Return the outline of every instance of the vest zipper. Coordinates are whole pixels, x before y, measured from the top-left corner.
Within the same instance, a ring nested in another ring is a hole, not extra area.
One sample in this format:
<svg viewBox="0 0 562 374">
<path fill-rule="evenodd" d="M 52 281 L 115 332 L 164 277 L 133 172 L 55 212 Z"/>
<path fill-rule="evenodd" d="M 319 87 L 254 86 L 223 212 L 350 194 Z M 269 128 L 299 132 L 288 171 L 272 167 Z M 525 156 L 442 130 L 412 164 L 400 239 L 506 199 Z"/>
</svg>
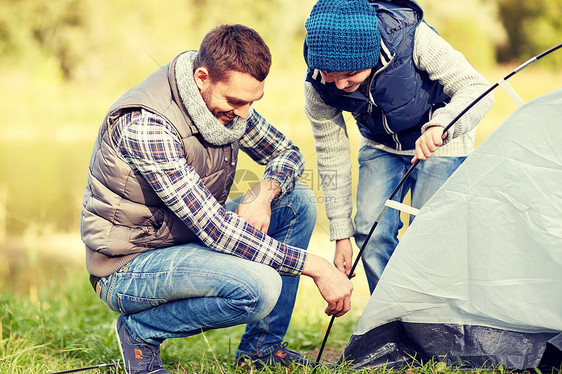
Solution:
<svg viewBox="0 0 562 374">
<path fill-rule="evenodd" d="M 374 80 L 375 76 L 377 73 L 376 71 L 371 78 L 371 80 L 368 87 L 369 99 L 369 103 L 368 110 L 369 113 L 372 113 L 372 110 L 373 106 L 377 106 L 375 101 L 372 95 L 372 90 L 371 90 Z"/>
<path fill-rule="evenodd" d="M 374 106 L 378 107 L 372 95 L 372 90 L 374 81 L 376 76 L 385 70 L 395 58 L 395 55 L 394 55 L 390 57 L 390 59 L 385 63 L 383 62 L 384 64 L 380 69 L 374 72 L 372 76 L 370 81 L 368 90 L 369 96 L 369 104 L 368 111 L 372 113 L 372 106 Z M 381 42 L 381 48 L 383 45 L 382 40 Z"/>
<path fill-rule="evenodd" d="M 381 112 L 382 122 L 384 130 L 390 135 L 391 135 L 396 145 L 395 149 L 399 151 L 402 150 L 402 146 L 397 134 L 392 131 L 390 127 L 386 116 L 382 109 L 378 108 Z M 372 95 L 372 89 L 374 81 L 376 76 L 385 70 L 391 63 L 394 60 L 395 56 L 394 54 L 382 67 L 373 74 L 369 87 L 369 98 L 373 105 L 377 106 L 375 101 Z M 372 107 L 370 102 L 368 111 L 371 112 Z M 381 42 L 381 48 L 382 46 L 382 40 Z"/>
</svg>

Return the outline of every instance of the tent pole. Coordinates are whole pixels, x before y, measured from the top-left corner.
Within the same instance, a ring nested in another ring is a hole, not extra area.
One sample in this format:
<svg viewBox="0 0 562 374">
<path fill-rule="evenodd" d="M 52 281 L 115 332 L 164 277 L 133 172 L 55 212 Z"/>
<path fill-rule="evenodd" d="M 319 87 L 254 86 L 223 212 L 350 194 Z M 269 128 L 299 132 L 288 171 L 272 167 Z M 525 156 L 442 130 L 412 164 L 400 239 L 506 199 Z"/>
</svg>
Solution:
<svg viewBox="0 0 562 374">
<path fill-rule="evenodd" d="M 82 371 L 86 371 L 96 369 L 105 368 L 109 368 L 113 367 L 116 368 L 120 366 L 120 363 L 116 362 L 117 363 L 110 363 L 97 365 L 93 366 L 85 367 L 74 369 L 69 370 L 50 373 L 51 374 L 62 374 L 73 373 Z"/>
<path fill-rule="evenodd" d="M 443 133 L 444 134 L 469 110 L 476 104 L 503 82 L 510 78 L 517 73 L 543 57 L 561 48 L 562 48 L 562 43 L 561 43 L 530 59 L 516 68 L 489 88 L 474 100 L 465 108 L 444 128 Z M 363 254 L 364 250 L 387 207 L 385 204 L 380 213 L 374 222 L 363 244 L 360 249 L 349 273 L 348 277 L 350 280 Z M 399 183 L 390 196 L 388 200 L 392 200 L 396 195 L 407 179 L 419 163 L 420 159 L 417 159 L 407 171 L 402 178 Z M 326 331 L 324 338 L 317 356 L 316 362 L 320 363 L 325 346 L 336 316 L 333 315 Z"/>
</svg>

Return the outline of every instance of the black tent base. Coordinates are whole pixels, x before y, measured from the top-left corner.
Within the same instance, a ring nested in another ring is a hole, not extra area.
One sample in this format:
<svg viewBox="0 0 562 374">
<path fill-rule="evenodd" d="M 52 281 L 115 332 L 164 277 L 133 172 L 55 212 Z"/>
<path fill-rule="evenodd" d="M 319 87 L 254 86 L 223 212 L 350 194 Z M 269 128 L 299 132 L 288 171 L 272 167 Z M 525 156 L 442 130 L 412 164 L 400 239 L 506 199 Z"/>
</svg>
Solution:
<svg viewBox="0 0 562 374">
<path fill-rule="evenodd" d="M 432 360 L 443 362 L 450 366 L 466 369 L 475 368 L 495 368 L 502 367 L 509 370 L 520 370 L 536 368 L 549 372 L 553 369 L 558 370 L 562 369 L 562 333 L 525 333 L 482 326 L 445 324 L 408 323 L 400 321 L 393 321 L 373 329 L 363 335 L 353 335 L 342 357 L 355 368 L 366 367 L 383 367 L 397 369 L 428 362 Z"/>
</svg>

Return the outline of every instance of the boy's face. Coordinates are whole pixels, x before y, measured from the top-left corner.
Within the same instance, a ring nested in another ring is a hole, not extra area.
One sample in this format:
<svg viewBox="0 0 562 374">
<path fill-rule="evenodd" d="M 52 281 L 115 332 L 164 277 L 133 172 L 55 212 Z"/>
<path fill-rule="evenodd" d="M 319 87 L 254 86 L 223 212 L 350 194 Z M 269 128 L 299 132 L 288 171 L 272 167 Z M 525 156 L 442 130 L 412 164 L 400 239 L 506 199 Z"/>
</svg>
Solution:
<svg viewBox="0 0 562 374">
<path fill-rule="evenodd" d="M 340 72 L 336 72 L 320 71 L 323 79 L 328 83 L 334 82 L 337 88 L 344 91 L 349 93 L 353 92 L 359 88 L 360 84 L 364 82 L 369 76 L 371 72 L 371 69 L 364 69 L 366 70 L 352 71 Z"/>
</svg>

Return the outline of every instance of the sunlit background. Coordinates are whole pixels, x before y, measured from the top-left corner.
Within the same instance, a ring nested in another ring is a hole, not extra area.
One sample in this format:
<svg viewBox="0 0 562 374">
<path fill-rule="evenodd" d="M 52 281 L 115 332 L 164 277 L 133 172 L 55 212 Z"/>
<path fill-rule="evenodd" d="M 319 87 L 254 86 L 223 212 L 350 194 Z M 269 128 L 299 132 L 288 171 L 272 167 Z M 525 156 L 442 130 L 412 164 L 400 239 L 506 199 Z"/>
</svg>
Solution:
<svg viewBox="0 0 562 374">
<path fill-rule="evenodd" d="M 266 84 L 266 95 L 255 106 L 269 121 L 294 140 L 306 158 L 307 184 L 314 188 L 318 201 L 319 218 L 310 250 L 331 259 L 332 245 L 328 240 L 326 220 L 315 169 L 316 158 L 310 127 L 303 113 L 303 81 L 305 65 L 302 55 L 302 44 L 305 33 L 304 22 L 313 4 L 314 0 L 179 0 L 109 1 L 79 0 L 36 1 L 32 0 L 0 0 L 0 290 L 10 290 L 37 300 L 39 287 L 48 279 L 63 279 L 70 272 L 85 272 L 82 262 L 83 248 L 79 235 L 79 216 L 91 147 L 106 110 L 120 94 L 183 51 L 197 48 L 202 37 L 213 27 L 222 23 L 241 23 L 256 29 L 270 46 L 273 56 L 273 67 Z M 547 0 L 420 0 L 428 21 L 491 82 L 495 82 L 521 63 L 562 41 L 562 2 Z M 514 77 L 510 82 L 525 102 L 559 87 L 562 83 L 562 51 L 558 51 Z M 517 108 L 504 93 L 496 90 L 496 105 L 479 126 L 478 144 Z M 359 132 L 350 120 L 348 128 L 356 158 Z M 259 174 L 261 169 L 242 157 L 240 167 L 250 169 Z M 366 294 L 366 281 L 358 279 L 357 294 Z"/>
</svg>

